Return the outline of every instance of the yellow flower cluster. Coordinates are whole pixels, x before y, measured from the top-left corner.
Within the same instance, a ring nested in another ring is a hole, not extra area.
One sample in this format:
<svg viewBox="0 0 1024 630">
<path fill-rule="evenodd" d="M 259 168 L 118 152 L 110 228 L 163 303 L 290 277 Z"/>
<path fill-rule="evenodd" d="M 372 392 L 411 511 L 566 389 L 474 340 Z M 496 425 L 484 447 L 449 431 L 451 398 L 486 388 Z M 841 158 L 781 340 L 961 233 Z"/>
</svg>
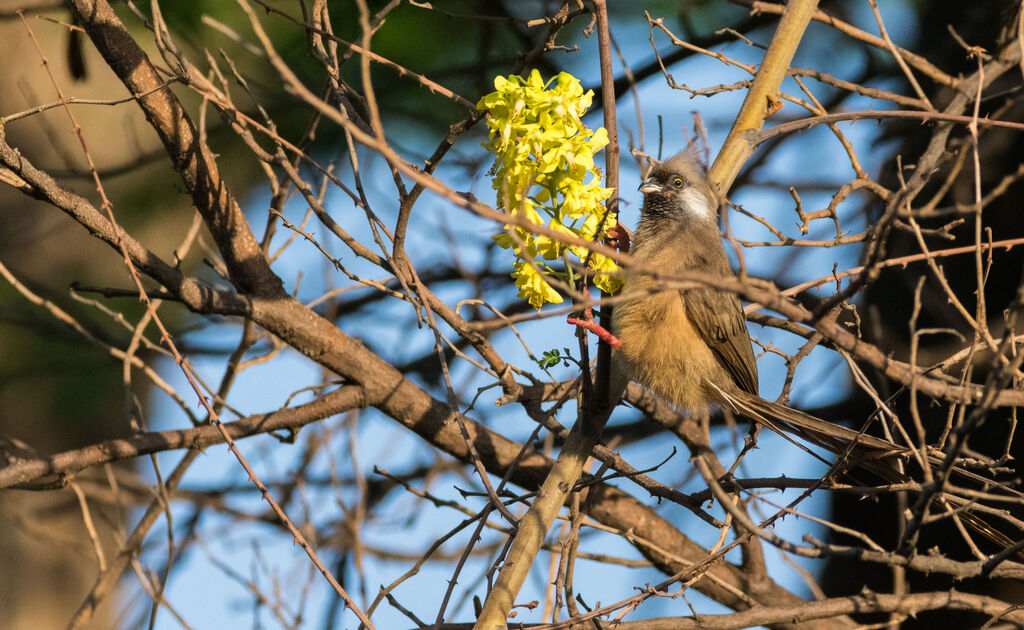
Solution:
<svg viewBox="0 0 1024 630">
<path fill-rule="evenodd" d="M 498 206 L 510 215 L 528 218 L 529 222 L 592 241 L 603 237 L 615 219 L 600 222 L 604 209 L 603 202 L 613 193 L 613 189 L 601 187 L 602 175 L 594 162 L 594 154 L 608 144 L 607 131 L 602 127 L 593 132 L 583 124 L 582 117 L 592 103 L 593 91 L 584 92 L 578 79 L 564 71 L 546 83 L 536 69 L 526 78 L 515 75 L 494 78 L 495 91 L 480 99 L 477 108 L 488 112 L 489 141 L 483 145 L 497 156 L 492 171 Z M 613 260 L 583 247 L 566 245 L 548 236 L 535 234 L 523 227 L 507 224 L 506 232 L 493 237 L 501 247 L 513 250 L 519 260 L 515 265 L 513 275 L 519 294 L 538 310 L 547 302 L 561 303 L 564 299 L 549 283 L 548 278 L 571 280 L 568 266 L 570 254 L 595 271 L 594 284 L 609 294 L 618 291 L 622 280 L 608 274 L 619 270 Z M 566 260 L 566 271 L 557 271 L 545 261 Z"/>
</svg>

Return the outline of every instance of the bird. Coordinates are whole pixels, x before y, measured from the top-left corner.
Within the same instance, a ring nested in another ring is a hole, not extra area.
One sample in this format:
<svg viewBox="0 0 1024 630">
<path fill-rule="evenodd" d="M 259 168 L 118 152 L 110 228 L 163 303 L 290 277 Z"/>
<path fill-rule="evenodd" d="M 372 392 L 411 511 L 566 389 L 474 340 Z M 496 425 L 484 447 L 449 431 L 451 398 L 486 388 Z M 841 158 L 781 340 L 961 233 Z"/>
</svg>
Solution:
<svg viewBox="0 0 1024 630">
<path fill-rule="evenodd" d="M 623 287 L 612 312 L 611 331 L 619 344 L 613 355 L 613 391 L 621 391 L 630 379 L 648 387 L 681 410 L 701 414 L 718 405 L 726 407 L 785 436 L 787 430 L 816 445 L 839 453 L 851 442 L 877 456 L 907 451 L 887 440 L 880 439 L 759 397 L 757 364 L 741 303 L 735 293 L 703 285 L 684 289 L 665 287 L 662 281 L 637 269 L 626 270 Z M 734 276 L 718 229 L 718 200 L 699 156 L 692 150 L 685 150 L 651 167 L 638 190 L 644 194 L 641 216 L 630 245 L 629 254 L 646 268 L 656 268 L 667 274 L 697 271 L 727 279 Z"/>
<path fill-rule="evenodd" d="M 620 341 L 619 357 L 629 378 L 649 387 L 679 408 L 700 412 L 714 402 L 724 402 L 710 383 L 755 394 L 758 389 L 757 365 L 740 303 L 735 294 L 706 287 L 687 289 L 660 289 L 660 280 L 642 272 L 628 271 L 612 316 L 612 333 Z M 726 277 L 733 275 L 718 230 L 716 201 L 699 159 L 686 150 L 654 166 L 638 188 L 645 196 L 640 218 L 629 251 L 636 260 L 669 273 L 693 270 Z"/>
<path fill-rule="evenodd" d="M 860 440 L 862 444 L 888 451 L 892 444 L 766 400 L 758 395 L 757 362 L 740 301 L 735 293 L 705 286 L 682 289 L 664 287 L 659 278 L 631 269 L 625 273 L 622 291 L 612 313 L 611 332 L 619 341 L 613 368 L 619 383 L 631 379 L 651 389 L 681 410 L 702 414 L 715 405 L 722 405 L 780 432 L 783 425 L 815 443 L 835 448 L 837 441 Z M 700 158 L 691 150 L 685 150 L 653 166 L 639 186 L 645 200 L 629 251 L 635 260 L 667 274 L 695 271 L 725 278 L 734 277 L 718 229 L 718 202 Z"/>
<path fill-rule="evenodd" d="M 612 312 L 611 332 L 618 344 L 612 354 L 611 376 L 612 396 L 620 395 L 630 380 L 637 381 L 683 411 L 706 415 L 713 406 L 723 406 L 786 437 L 787 432 L 847 458 L 847 464 L 870 471 L 888 483 L 908 482 L 911 478 L 891 465 L 894 457 L 912 461 L 909 447 L 826 421 L 796 409 L 766 400 L 759 395 L 757 362 L 741 304 L 736 293 L 707 286 L 673 288 L 639 268 L 625 270 L 623 287 Z M 640 268 L 657 269 L 666 275 L 696 271 L 725 278 L 734 277 L 718 228 L 718 201 L 701 160 L 694 151 L 686 150 L 652 166 L 638 189 L 645 195 L 640 220 L 628 248 Z M 1015 541 L 966 509 L 959 516 L 969 526 L 1006 549 Z M 986 485 L 988 481 L 974 472 L 957 467 L 953 470 L 958 476 Z M 932 467 L 941 464 L 943 453 L 930 450 L 925 458 Z M 622 244 L 624 231 L 618 228 L 611 233 Z"/>
</svg>

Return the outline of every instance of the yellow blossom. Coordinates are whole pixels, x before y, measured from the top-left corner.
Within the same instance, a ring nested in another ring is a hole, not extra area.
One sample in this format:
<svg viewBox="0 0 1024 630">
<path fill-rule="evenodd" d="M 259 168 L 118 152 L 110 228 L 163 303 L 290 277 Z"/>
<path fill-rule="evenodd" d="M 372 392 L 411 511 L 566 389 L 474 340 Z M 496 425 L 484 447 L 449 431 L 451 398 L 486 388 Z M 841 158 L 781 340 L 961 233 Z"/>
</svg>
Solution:
<svg viewBox="0 0 1024 630">
<path fill-rule="evenodd" d="M 545 302 L 558 303 L 564 302 L 562 296 L 550 286 L 546 280 L 527 262 L 515 263 L 513 275 L 515 279 L 515 286 L 520 289 L 517 297 L 526 298 L 535 309 L 539 310 Z"/>
<path fill-rule="evenodd" d="M 581 119 L 592 103 L 593 91 L 584 91 L 578 79 L 563 71 L 547 82 L 536 69 L 525 78 L 515 75 L 494 78 L 495 91 L 479 99 L 476 107 L 491 114 L 486 122 L 490 135 L 484 146 L 495 154 L 492 185 L 497 194 L 497 206 L 511 215 L 524 217 L 532 224 L 545 225 L 563 234 L 589 240 L 598 240 L 613 220 L 601 221 L 605 211 L 603 203 L 614 191 L 602 186 L 602 174 L 595 164 L 594 155 L 608 144 L 606 129 L 590 130 Z M 569 272 L 557 272 L 536 261 L 532 265 L 525 260 L 540 256 L 544 260 L 562 259 L 566 251 L 595 271 L 594 284 L 607 292 L 617 291 L 622 282 L 611 275 L 619 269 L 611 259 L 591 253 L 587 247 L 567 246 L 558 238 L 534 235 L 527 227 L 510 224 L 505 229 L 515 231 L 516 238 L 508 231 L 493 238 L 500 247 L 513 250 L 519 262 L 515 263 L 513 276 L 520 295 L 538 310 L 545 302 L 560 303 L 564 300 L 544 277 L 549 276 L 569 281 Z"/>
</svg>

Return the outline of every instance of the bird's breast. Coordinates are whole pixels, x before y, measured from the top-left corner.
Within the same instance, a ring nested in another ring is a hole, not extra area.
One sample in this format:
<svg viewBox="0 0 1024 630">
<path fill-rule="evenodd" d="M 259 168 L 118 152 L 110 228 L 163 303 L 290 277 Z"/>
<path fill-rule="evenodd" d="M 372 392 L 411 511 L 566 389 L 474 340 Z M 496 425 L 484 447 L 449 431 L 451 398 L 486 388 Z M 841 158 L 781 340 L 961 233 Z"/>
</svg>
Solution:
<svg viewBox="0 0 1024 630">
<path fill-rule="evenodd" d="M 646 275 L 627 276 L 622 296 L 623 300 L 614 307 L 611 330 L 620 341 L 620 358 L 630 378 L 652 389 L 677 406 L 689 409 L 704 409 L 709 402 L 704 382 L 720 376 L 721 368 L 712 352 L 687 316 L 682 292 L 675 289 L 658 291 L 658 283 Z"/>
</svg>

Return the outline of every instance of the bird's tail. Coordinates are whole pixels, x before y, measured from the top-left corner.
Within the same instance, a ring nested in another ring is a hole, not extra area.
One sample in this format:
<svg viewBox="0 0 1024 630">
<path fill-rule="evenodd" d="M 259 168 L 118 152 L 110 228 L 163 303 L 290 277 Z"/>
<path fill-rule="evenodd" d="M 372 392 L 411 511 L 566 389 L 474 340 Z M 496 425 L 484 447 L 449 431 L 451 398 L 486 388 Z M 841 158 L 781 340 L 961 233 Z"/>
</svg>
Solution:
<svg viewBox="0 0 1024 630">
<path fill-rule="evenodd" d="M 905 453 L 908 449 L 886 440 L 825 421 L 804 412 L 768 401 L 756 395 L 740 390 L 727 391 L 711 384 L 723 400 L 736 412 L 780 434 L 791 433 L 805 440 L 834 452 L 841 452 L 851 445 L 858 450 L 870 449 L 882 456 Z"/>
<path fill-rule="evenodd" d="M 712 385 L 733 411 L 754 421 L 792 442 L 791 435 L 836 454 L 845 456 L 850 468 L 864 468 L 891 483 L 898 481 L 894 477 L 896 471 L 890 463 L 882 460 L 891 456 L 904 454 L 909 450 L 889 441 L 820 419 L 804 412 L 771 402 L 751 393 L 735 389 L 728 391 Z M 812 456 L 823 459 L 816 454 L 809 451 Z M 799 448 L 804 448 L 795 442 Z"/>
<path fill-rule="evenodd" d="M 849 463 L 872 473 L 889 483 L 903 483 L 912 481 L 912 477 L 892 466 L 892 456 L 913 459 L 909 447 L 822 420 L 804 412 L 771 402 L 741 390 L 726 391 L 712 384 L 724 401 L 736 412 L 766 427 L 788 439 L 790 434 L 837 454 L 845 454 Z M 962 522 L 1004 549 L 1016 545 L 1016 542 L 966 507 L 958 512 Z M 954 467 L 953 471 L 959 476 L 989 486 L 993 481 L 961 467 Z M 941 464 L 943 453 L 931 452 L 925 455 L 929 467 Z M 1024 560 L 1024 551 L 1016 554 L 1018 561 Z M 1013 495 L 1024 495 L 1009 488 Z M 939 512 L 949 509 L 939 506 Z"/>
</svg>

